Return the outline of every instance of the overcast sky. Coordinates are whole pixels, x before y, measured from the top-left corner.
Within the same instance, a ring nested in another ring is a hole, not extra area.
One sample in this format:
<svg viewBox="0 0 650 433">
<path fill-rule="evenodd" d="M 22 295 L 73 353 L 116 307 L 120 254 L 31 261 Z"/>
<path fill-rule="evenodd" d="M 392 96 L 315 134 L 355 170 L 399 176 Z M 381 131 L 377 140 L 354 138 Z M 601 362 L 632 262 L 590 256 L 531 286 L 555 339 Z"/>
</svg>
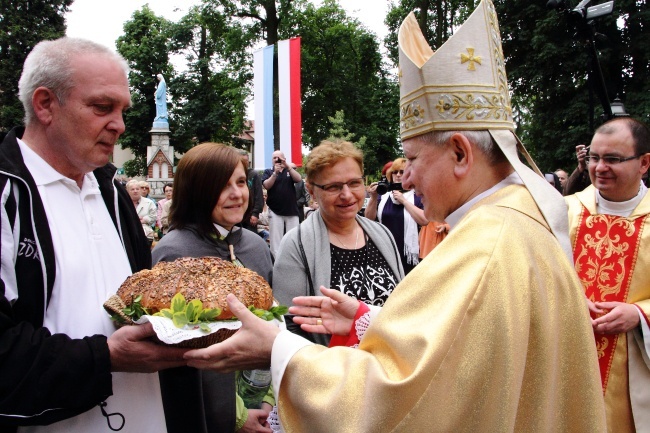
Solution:
<svg viewBox="0 0 650 433">
<path fill-rule="evenodd" d="M 67 35 L 73 37 L 80 37 L 93 40 L 115 49 L 115 41 L 123 32 L 123 23 L 131 18 L 134 11 L 138 10 L 145 4 L 149 3 L 150 7 L 157 15 L 161 15 L 170 20 L 177 21 L 187 12 L 192 5 L 199 4 L 199 0 L 113 0 L 109 1 L 99 0 L 75 0 L 66 15 Z M 357 18 L 369 29 L 378 35 L 380 44 L 386 34 L 386 27 L 383 22 L 387 9 L 387 0 L 338 0 L 342 7 L 348 11 L 349 15 Z M 318 0 L 313 2 L 319 4 Z"/>
</svg>

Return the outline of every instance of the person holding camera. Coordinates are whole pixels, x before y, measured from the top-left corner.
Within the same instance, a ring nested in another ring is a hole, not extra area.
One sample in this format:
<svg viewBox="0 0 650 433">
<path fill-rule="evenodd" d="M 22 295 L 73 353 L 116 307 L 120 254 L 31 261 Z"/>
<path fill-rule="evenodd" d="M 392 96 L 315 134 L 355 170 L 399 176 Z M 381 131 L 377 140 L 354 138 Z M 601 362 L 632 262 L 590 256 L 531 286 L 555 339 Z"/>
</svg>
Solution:
<svg viewBox="0 0 650 433">
<path fill-rule="evenodd" d="M 294 184 L 302 180 L 300 174 L 287 162 L 284 153 L 278 150 L 272 153 L 273 167 L 265 170 L 262 179 L 262 185 L 267 191 L 267 204 L 269 211 L 269 223 L 270 245 L 271 253 L 275 257 L 281 241 L 285 233 L 299 224 L 298 209 Z"/>
<path fill-rule="evenodd" d="M 581 191 L 591 185 L 591 182 L 587 168 L 586 158 L 589 147 L 584 144 L 580 144 L 576 146 L 576 158 L 578 162 L 576 169 L 572 173 L 565 182 L 563 186 L 563 195 L 568 196 Z"/>
<path fill-rule="evenodd" d="M 423 206 L 420 197 L 415 196 L 414 191 L 403 190 L 401 182 L 406 164 L 406 158 L 397 158 L 386 172 L 386 179 L 371 184 L 369 188 L 370 198 L 365 213 L 366 218 L 378 221 L 387 227 L 395 239 L 399 250 L 405 274 L 409 273 L 419 262 L 419 250 L 418 227 L 427 225 L 428 221 L 424 215 Z"/>
</svg>

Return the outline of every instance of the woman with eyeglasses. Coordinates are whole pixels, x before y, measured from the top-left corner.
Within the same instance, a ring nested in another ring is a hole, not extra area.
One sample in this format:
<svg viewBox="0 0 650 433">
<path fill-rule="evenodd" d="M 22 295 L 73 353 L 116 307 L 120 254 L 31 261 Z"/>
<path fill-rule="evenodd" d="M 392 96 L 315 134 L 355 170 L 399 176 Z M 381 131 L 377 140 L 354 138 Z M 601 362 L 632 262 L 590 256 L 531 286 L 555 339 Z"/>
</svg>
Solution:
<svg viewBox="0 0 650 433">
<path fill-rule="evenodd" d="M 365 213 L 367 218 L 377 220 L 388 228 L 397 242 L 405 274 L 409 273 L 420 261 L 418 226 L 425 226 L 429 223 L 424 214 L 422 202 L 419 197 L 415 196 L 414 191 L 406 191 L 401 188 L 402 179 L 406 165 L 406 158 L 397 158 L 387 172 L 387 178 L 391 185 L 391 189 L 380 197 L 377 191 L 377 183 L 372 183 L 369 189 L 370 197 Z"/>
<path fill-rule="evenodd" d="M 397 244 L 388 230 L 382 225 L 357 215 L 363 205 L 365 197 L 365 186 L 363 174 L 363 153 L 347 141 L 324 141 L 309 153 L 305 168 L 307 177 L 306 186 L 313 199 L 319 204 L 319 208 L 301 223 L 299 227 L 288 232 L 281 241 L 274 267 L 274 295 L 281 305 L 292 305 L 294 296 L 321 295 L 321 286 L 337 290 L 371 305 L 381 306 L 404 275 Z M 328 345 L 330 336 L 319 334 L 307 335 L 288 319 L 287 324 L 289 329 L 317 343 Z"/>
</svg>

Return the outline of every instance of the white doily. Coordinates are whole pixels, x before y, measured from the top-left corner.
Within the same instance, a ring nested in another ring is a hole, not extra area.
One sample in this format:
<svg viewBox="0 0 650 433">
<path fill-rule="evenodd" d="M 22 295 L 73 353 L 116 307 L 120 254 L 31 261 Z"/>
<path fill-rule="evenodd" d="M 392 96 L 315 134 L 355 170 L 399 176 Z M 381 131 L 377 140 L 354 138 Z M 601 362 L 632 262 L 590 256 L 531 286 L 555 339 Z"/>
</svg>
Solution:
<svg viewBox="0 0 650 433">
<path fill-rule="evenodd" d="M 134 323 L 141 324 L 148 322 L 152 323 L 155 332 L 158 338 L 165 344 L 176 344 L 188 340 L 205 336 L 224 328 L 232 330 L 238 330 L 242 325 L 240 321 L 222 321 L 212 322 L 208 324 L 211 330 L 209 333 L 202 330 L 196 325 L 187 325 L 183 328 L 177 328 L 174 324 L 172 320 L 165 317 L 145 315 Z"/>
</svg>

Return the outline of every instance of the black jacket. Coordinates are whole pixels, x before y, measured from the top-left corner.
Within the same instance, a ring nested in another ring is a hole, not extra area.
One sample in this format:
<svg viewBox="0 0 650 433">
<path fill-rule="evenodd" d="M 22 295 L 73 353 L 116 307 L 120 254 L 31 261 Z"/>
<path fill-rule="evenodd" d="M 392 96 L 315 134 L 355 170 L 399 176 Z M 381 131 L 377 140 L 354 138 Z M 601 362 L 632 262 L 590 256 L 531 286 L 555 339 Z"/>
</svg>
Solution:
<svg viewBox="0 0 650 433">
<path fill-rule="evenodd" d="M 77 415 L 90 409 L 112 394 L 112 378 L 110 370 L 110 359 L 106 336 L 96 335 L 76 340 L 62 334 L 52 335 L 42 324 L 56 278 L 54 251 L 50 229 L 41 198 L 33 178 L 24 163 L 16 138 L 22 136 L 23 128 L 17 128 L 8 133 L 0 145 L 0 256 L 3 281 L 0 277 L 0 432 L 14 431 L 17 425 L 45 425 Z M 133 272 L 151 267 L 151 254 L 134 207 L 124 187 L 113 180 L 116 169 L 110 163 L 94 171 L 104 201 L 124 245 Z M 6 285 L 15 285 L 19 298 L 12 304 L 6 299 Z M 8 252 L 6 235 L 17 241 L 12 253 Z"/>
<path fill-rule="evenodd" d="M 263 210 L 264 203 L 263 194 L 263 188 L 261 179 L 259 173 L 253 169 L 249 169 L 247 175 L 249 191 L 249 194 L 252 195 L 252 210 L 251 212 L 252 216 L 259 217 L 259 215 Z"/>
</svg>

